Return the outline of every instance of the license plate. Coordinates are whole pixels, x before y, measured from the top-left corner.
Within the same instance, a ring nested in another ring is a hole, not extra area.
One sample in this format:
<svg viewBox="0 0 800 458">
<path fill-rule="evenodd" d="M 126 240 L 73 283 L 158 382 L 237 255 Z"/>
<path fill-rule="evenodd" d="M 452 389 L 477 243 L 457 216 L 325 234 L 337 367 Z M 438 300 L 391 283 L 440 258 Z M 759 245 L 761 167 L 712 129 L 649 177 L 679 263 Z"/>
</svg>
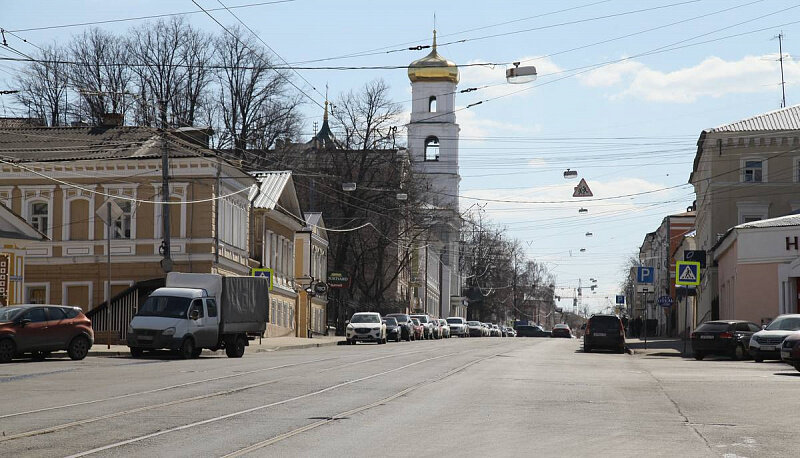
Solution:
<svg viewBox="0 0 800 458">
<path fill-rule="evenodd" d="M 761 346 L 760 349 L 762 351 L 773 351 L 777 348 L 774 346 Z"/>
<path fill-rule="evenodd" d="M 604 337 L 608 334 L 604 333 L 603 333 L 597 332 L 599 333 L 595 333 L 594 335 L 600 337 Z"/>
<path fill-rule="evenodd" d="M 701 334 L 700 339 L 714 339 L 714 336 L 712 335 L 702 335 Z"/>
</svg>

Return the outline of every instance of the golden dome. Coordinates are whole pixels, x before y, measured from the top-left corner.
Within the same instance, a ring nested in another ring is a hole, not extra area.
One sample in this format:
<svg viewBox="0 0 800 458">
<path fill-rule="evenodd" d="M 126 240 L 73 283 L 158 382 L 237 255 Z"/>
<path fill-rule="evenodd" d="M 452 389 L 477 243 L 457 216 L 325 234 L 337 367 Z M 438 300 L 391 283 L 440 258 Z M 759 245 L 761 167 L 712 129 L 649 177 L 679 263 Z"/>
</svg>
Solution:
<svg viewBox="0 0 800 458">
<path fill-rule="evenodd" d="M 434 30 L 432 50 L 428 55 L 411 63 L 408 68 L 408 76 L 411 82 L 424 81 L 447 81 L 456 84 L 459 82 L 459 73 L 457 65 L 438 54 L 436 42 L 436 31 Z"/>
</svg>

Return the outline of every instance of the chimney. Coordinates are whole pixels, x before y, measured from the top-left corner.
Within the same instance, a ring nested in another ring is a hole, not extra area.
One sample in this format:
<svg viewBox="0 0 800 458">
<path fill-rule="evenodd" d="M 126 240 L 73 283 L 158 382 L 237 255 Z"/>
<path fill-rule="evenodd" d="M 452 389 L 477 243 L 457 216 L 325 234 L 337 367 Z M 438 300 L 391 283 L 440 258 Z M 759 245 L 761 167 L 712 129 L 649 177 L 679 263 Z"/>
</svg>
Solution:
<svg viewBox="0 0 800 458">
<path fill-rule="evenodd" d="M 124 116 L 120 113 L 104 113 L 101 118 L 101 125 L 107 127 L 122 126 L 124 121 Z"/>
<path fill-rule="evenodd" d="M 173 130 L 173 134 L 179 138 L 194 145 L 208 148 L 209 146 L 210 138 L 214 133 L 213 129 L 209 127 L 181 127 Z"/>
</svg>

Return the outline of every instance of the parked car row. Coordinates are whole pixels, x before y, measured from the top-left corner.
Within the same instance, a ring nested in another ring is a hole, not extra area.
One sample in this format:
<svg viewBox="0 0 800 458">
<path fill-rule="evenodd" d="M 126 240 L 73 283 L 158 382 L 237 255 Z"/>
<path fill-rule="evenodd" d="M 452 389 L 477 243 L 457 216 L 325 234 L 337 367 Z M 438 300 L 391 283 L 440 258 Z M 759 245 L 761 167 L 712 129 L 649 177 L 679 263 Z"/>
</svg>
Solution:
<svg viewBox="0 0 800 458">
<path fill-rule="evenodd" d="M 461 337 L 513 337 L 517 335 L 515 329 L 505 326 L 475 321 L 468 321 L 462 317 L 434 318 L 426 314 L 415 314 L 393 313 L 382 316 L 376 312 L 359 312 L 354 314 L 348 322 L 346 330 L 347 344 L 353 344 L 360 342 L 375 342 L 379 344 L 384 344 L 389 341 L 406 341 L 449 338 L 454 336 Z"/>
</svg>

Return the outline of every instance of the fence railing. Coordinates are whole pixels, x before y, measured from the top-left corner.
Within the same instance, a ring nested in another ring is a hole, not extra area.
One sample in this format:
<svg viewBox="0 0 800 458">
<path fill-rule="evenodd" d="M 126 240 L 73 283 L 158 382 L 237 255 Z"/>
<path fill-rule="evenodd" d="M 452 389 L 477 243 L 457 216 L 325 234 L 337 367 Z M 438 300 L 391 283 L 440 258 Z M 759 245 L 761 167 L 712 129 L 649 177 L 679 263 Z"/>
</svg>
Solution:
<svg viewBox="0 0 800 458">
<path fill-rule="evenodd" d="M 150 293 L 159 287 L 164 286 L 164 279 L 154 279 L 137 283 L 111 298 L 111 300 L 103 303 L 89 311 L 86 315 L 90 318 L 95 336 L 95 343 L 102 344 L 125 344 L 127 335 L 127 328 L 137 309 Z"/>
</svg>

